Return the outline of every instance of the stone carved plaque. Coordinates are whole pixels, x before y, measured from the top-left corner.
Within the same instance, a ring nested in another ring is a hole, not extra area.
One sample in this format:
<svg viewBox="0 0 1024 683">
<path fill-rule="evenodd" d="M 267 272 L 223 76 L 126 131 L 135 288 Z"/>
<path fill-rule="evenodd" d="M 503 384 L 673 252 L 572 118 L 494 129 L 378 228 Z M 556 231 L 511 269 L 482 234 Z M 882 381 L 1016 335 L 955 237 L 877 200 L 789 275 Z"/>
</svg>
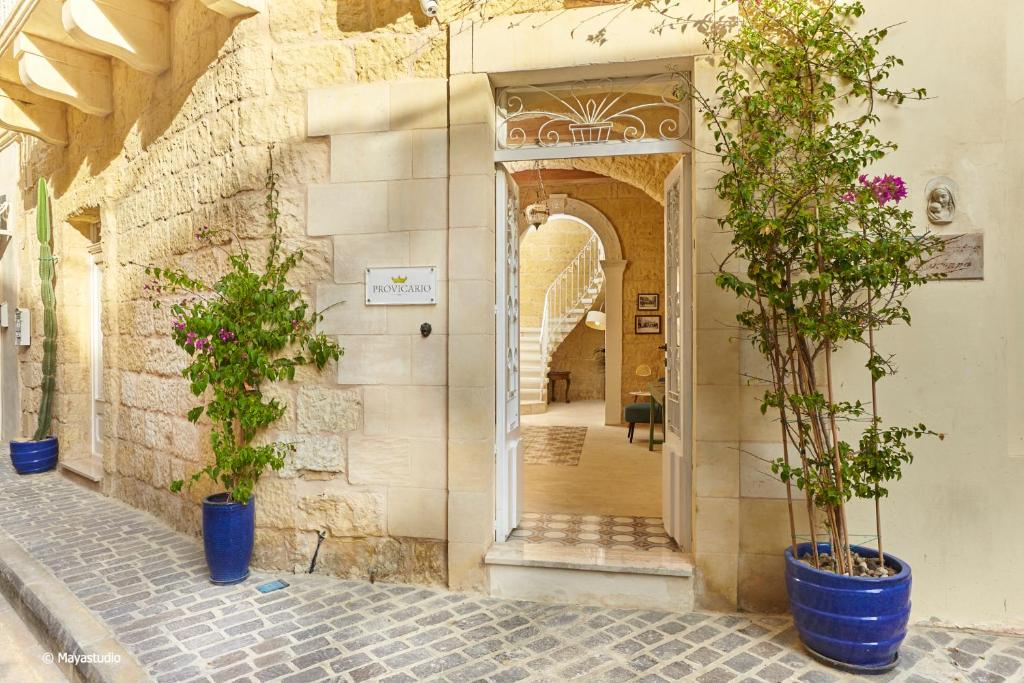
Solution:
<svg viewBox="0 0 1024 683">
<path fill-rule="evenodd" d="M 939 273 L 945 273 L 944 280 L 984 280 L 984 242 L 982 233 L 971 233 L 954 235 L 942 236 L 946 244 L 945 249 L 942 253 L 936 255 L 922 267 L 921 272 L 928 275 Z"/>
</svg>

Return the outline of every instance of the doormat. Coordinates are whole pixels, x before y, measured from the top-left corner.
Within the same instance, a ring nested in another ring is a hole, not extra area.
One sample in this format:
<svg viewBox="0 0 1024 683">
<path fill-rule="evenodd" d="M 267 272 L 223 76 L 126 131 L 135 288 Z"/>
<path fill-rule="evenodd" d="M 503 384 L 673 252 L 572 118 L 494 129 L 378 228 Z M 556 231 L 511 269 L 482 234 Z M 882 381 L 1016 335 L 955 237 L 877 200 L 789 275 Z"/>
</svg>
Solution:
<svg viewBox="0 0 1024 683">
<path fill-rule="evenodd" d="M 523 430 L 524 460 L 526 464 L 577 466 L 581 456 L 588 428 L 573 426 L 525 426 Z"/>
</svg>

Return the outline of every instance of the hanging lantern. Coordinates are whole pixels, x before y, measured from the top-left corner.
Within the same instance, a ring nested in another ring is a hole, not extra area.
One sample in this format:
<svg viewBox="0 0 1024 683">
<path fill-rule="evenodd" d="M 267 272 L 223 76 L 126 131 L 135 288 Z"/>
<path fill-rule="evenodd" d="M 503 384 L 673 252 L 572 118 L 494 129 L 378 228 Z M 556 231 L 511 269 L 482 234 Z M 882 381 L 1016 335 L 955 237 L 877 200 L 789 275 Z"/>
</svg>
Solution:
<svg viewBox="0 0 1024 683">
<path fill-rule="evenodd" d="M 532 204 L 526 207 L 525 212 L 526 218 L 528 223 L 532 228 L 537 229 L 548 221 L 550 212 L 545 201 Z"/>
</svg>

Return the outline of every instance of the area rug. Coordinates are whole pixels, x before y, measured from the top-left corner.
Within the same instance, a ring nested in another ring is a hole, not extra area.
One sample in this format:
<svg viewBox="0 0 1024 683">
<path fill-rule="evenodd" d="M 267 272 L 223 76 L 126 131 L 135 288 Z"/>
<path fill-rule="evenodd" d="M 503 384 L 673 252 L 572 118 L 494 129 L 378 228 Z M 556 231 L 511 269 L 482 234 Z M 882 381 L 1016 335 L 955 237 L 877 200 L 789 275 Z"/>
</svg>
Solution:
<svg viewBox="0 0 1024 683">
<path fill-rule="evenodd" d="M 622 516 L 577 515 L 525 512 L 518 527 L 512 533 L 510 539 L 531 543 L 540 543 L 570 546 L 609 548 L 619 550 L 649 550 L 664 549 L 678 551 L 678 547 L 665 531 L 662 518 Z"/>
<path fill-rule="evenodd" d="M 573 426 L 523 426 L 524 461 L 528 464 L 577 466 L 581 456 L 588 428 Z"/>
</svg>

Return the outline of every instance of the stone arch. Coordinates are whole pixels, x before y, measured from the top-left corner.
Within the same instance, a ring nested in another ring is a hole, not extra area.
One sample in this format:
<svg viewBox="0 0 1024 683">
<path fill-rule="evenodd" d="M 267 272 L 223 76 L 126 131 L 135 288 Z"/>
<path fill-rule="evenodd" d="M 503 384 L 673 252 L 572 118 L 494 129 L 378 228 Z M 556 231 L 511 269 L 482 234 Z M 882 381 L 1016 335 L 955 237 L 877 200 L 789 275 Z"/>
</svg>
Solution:
<svg viewBox="0 0 1024 683">
<path fill-rule="evenodd" d="M 644 155 L 601 157 L 584 157 L 546 160 L 540 162 L 542 169 L 575 169 L 599 174 L 634 187 L 642 191 L 660 204 L 664 203 L 663 188 L 664 180 L 679 161 L 680 154 L 658 154 L 656 155 Z M 512 173 L 536 169 L 536 162 L 510 162 L 506 165 Z"/>
<path fill-rule="evenodd" d="M 623 283 L 624 271 L 627 261 L 623 259 L 622 248 L 618 233 L 611 221 L 598 209 L 592 205 L 564 194 L 551 194 L 547 200 L 551 220 L 567 219 L 583 223 L 596 234 L 601 242 L 604 254 L 601 264 L 605 277 L 605 311 L 607 319 L 607 328 L 605 332 L 605 425 L 619 425 L 622 421 L 622 402 L 621 398 L 623 325 Z M 525 226 L 520 232 L 520 238 L 527 228 L 525 220 L 520 222 Z"/>
<path fill-rule="evenodd" d="M 622 247 L 617 231 L 609 219 L 598 209 L 590 204 L 563 194 L 552 194 L 547 201 L 552 220 L 562 216 L 581 221 L 593 230 L 601 241 L 606 259 L 615 261 L 622 260 Z"/>
</svg>

